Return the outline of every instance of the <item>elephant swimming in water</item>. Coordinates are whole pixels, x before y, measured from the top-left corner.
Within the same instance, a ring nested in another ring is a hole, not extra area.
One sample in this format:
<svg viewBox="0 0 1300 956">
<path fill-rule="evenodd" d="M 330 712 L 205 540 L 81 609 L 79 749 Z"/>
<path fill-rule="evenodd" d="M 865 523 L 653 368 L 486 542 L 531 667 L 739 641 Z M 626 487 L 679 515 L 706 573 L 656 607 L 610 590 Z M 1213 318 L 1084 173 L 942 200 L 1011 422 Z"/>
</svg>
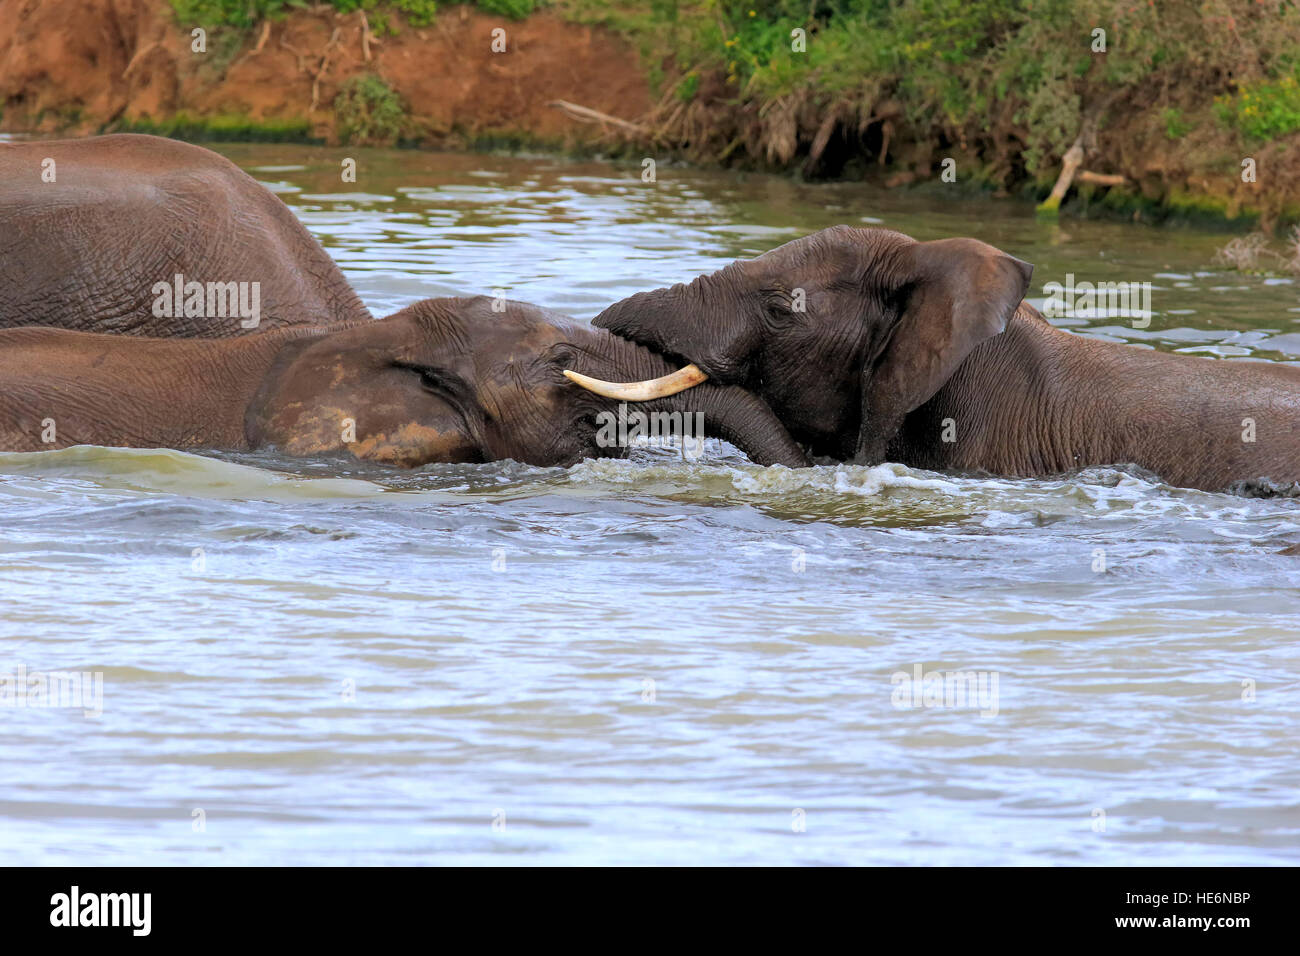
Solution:
<svg viewBox="0 0 1300 956">
<path fill-rule="evenodd" d="M 961 238 L 919 242 L 897 232 L 839 226 L 810 235 L 688 283 L 635 295 L 605 309 L 593 324 L 644 345 L 713 381 L 749 389 L 768 404 L 793 436 L 815 455 L 870 464 L 888 460 L 932 470 L 1024 477 L 1058 474 L 1089 466 L 1135 464 L 1176 485 L 1216 490 L 1261 478 L 1280 483 L 1300 482 L 1300 369 L 1271 363 L 1215 360 L 1098 341 L 1057 329 L 1024 299 L 1033 267 L 977 240 Z M 607 393 L 609 383 L 584 383 Z"/>
<path fill-rule="evenodd" d="M 223 337 L 286 326 L 348 322 L 372 317 L 328 254 L 279 198 L 222 156 L 201 147 L 152 136 L 121 134 L 79 140 L 0 143 L 0 328 L 45 325 L 84 331 L 159 337 Z"/>
<path fill-rule="evenodd" d="M 145 447 L 245 449 L 273 445 L 302 456 L 345 449 L 360 458 L 399 465 L 512 458 L 538 464 L 569 464 L 584 457 L 626 454 L 629 419 L 635 436 L 648 417 L 682 431 L 693 416 L 702 419 L 704 434 L 730 439 L 758 461 L 801 465 L 807 461 L 763 403 L 738 388 L 706 386 L 680 398 L 674 394 L 700 377 L 677 374 L 648 350 L 541 309 L 512 302 L 501 315 L 484 299 L 428 300 L 376 323 L 322 247 L 278 198 L 226 159 L 204 148 L 150 136 L 117 136 L 0 145 L 0 277 L 0 449 L 41 450 L 82 443 Z M 657 399 L 631 411 L 579 389 L 560 375 L 565 364 L 606 375 L 667 376 L 665 384 L 629 391 L 627 400 Z"/>
<path fill-rule="evenodd" d="M 39 451 L 79 444 L 188 449 L 250 450 L 269 446 L 300 456 L 346 451 L 361 459 L 406 468 L 433 462 L 479 462 L 510 458 L 537 465 L 569 465 L 588 457 L 619 457 L 628 451 L 611 426 L 624 400 L 603 398 L 576 386 L 562 373 L 567 369 L 591 376 L 659 380 L 632 391 L 639 408 L 680 423 L 682 414 L 701 415 L 705 435 L 728 439 L 760 464 L 805 465 L 805 456 L 763 402 L 741 388 L 706 382 L 681 392 L 682 379 L 661 356 L 626 340 L 528 304 L 478 297 L 423 300 L 383 320 L 364 320 L 334 327 L 296 326 L 227 339 L 166 339 L 127 337 L 39 327 L 0 330 L 0 451 Z"/>
<path fill-rule="evenodd" d="M 805 463 L 789 436 L 820 457 L 871 463 L 887 459 L 938 470 L 1035 477 L 1103 464 L 1137 464 L 1176 484 L 1217 490 L 1253 478 L 1300 481 L 1300 371 L 1282 365 L 1207 360 L 1100 342 L 1055 329 L 1023 301 L 1033 267 L 972 238 L 920 242 L 888 230 L 834 227 L 683 285 L 633 296 L 604 310 L 595 324 L 652 349 L 633 361 L 590 329 L 563 326 L 577 355 L 595 334 L 596 350 L 612 356 L 603 382 L 582 360 L 567 369 L 573 381 L 617 401 L 637 401 L 647 393 L 642 386 L 609 384 L 644 364 L 651 379 L 669 372 L 668 360 L 693 363 L 650 390 L 661 407 L 677 391 L 711 379 L 671 406 L 709 405 L 711 427 L 733 429 L 755 460 Z M 0 329 L 34 325 L 159 338 L 256 337 L 242 350 L 214 346 L 208 355 L 154 341 L 135 350 L 31 332 L 5 336 L 3 399 L 12 410 L 33 394 L 55 398 L 25 376 L 24 356 L 47 365 L 53 380 L 79 386 L 83 407 L 67 406 L 82 442 L 236 448 L 271 442 L 292 449 L 341 447 L 320 407 L 313 414 L 319 442 L 306 441 L 306 422 L 286 423 L 287 408 L 260 425 L 238 386 L 263 357 L 306 349 L 298 333 L 264 339 L 263 333 L 335 325 L 361 343 L 370 315 L 328 255 L 278 198 L 225 159 L 205 149 L 155 137 L 118 135 L 73 141 L 0 145 Z M 443 399 L 432 412 L 439 441 L 396 440 L 387 430 L 366 432 L 376 441 L 346 443 L 355 454 L 398 463 L 514 457 L 548 463 L 575 460 L 590 451 L 570 420 L 576 397 L 549 406 L 557 421 L 541 428 L 539 409 L 521 402 L 530 423 L 499 420 L 489 436 L 484 417 Z M 184 394 L 182 377 L 135 381 L 158 371 L 149 361 L 193 373 L 210 388 L 231 384 L 234 411 L 205 408 L 202 397 Z M 350 400 L 369 414 L 394 396 L 391 366 L 364 387 L 380 385 L 371 404 L 358 381 Z M 93 355 L 102 362 L 71 383 L 53 355 Z M 112 391 L 150 411 L 134 425 L 116 421 Z M 521 328 L 506 322 L 484 360 L 492 361 Z M 27 448 L 32 436 L 26 418 L 16 433 L 5 432 L 6 447 Z M 481 339 L 498 315 L 469 324 Z M 122 381 L 104 381 L 103 362 L 119 370 Z M 325 398 L 304 380 L 308 406 Z M 230 368 L 213 383 L 202 376 L 214 368 Z M 398 419 L 411 411 L 398 400 L 392 408 Z M 549 317 L 531 326 L 561 328 Z"/>
</svg>

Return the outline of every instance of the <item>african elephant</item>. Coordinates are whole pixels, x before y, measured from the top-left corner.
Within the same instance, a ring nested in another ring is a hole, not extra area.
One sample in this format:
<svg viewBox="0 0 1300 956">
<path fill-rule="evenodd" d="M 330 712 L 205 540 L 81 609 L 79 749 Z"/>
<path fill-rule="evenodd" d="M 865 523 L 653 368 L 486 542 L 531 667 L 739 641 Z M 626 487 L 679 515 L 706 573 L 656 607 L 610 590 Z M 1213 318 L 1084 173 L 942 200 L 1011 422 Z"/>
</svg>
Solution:
<svg viewBox="0 0 1300 956">
<path fill-rule="evenodd" d="M 839 227 L 820 231 L 691 282 L 633 296 L 606 309 L 593 324 L 645 345 L 668 358 L 689 361 L 712 381 L 745 387 L 765 400 L 794 437 L 816 455 L 870 464 L 890 460 L 927 469 L 1027 477 L 1055 474 L 1093 465 L 1136 464 L 1177 485 L 1216 490 L 1260 478 L 1289 483 L 1300 479 L 1300 369 L 1263 363 L 1219 361 L 1097 341 L 1056 329 L 1023 300 L 1033 267 L 971 238 L 919 242 L 893 231 Z"/>
<path fill-rule="evenodd" d="M 369 319 L 370 315 L 329 255 L 276 196 L 224 158 L 203 148 L 153 136 L 123 134 L 79 140 L 0 143 L 0 328 L 42 324 L 86 331 L 158 337 L 224 337 L 267 328 Z"/>
<path fill-rule="evenodd" d="M 627 453 L 611 425 L 621 403 L 579 389 L 561 374 L 566 367 L 605 377 L 673 378 L 668 362 L 641 346 L 531 305 L 478 298 L 423 300 L 383 320 L 364 320 L 333 328 L 290 327 L 224 340 L 134 338 L 37 327 L 0 330 L 0 451 L 35 451 L 78 444 L 241 450 L 272 446 L 295 456 L 347 451 L 359 458 L 406 468 L 432 462 L 475 462 L 508 458 L 539 465 L 567 465 L 587 457 L 616 457 Z M 684 432 L 681 415 L 699 413 L 704 433 L 731 441 L 760 463 L 805 464 L 804 455 L 762 402 L 740 388 L 706 382 L 687 392 L 653 397 L 638 408 L 664 415 Z"/>
</svg>

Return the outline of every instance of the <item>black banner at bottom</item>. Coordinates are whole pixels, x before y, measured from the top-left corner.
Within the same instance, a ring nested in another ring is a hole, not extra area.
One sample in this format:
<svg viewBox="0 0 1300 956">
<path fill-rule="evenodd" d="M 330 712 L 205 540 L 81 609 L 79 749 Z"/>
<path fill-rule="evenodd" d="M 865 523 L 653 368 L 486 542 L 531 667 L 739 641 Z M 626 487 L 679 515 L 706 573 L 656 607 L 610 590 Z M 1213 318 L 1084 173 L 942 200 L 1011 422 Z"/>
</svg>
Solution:
<svg viewBox="0 0 1300 956">
<path fill-rule="evenodd" d="M 776 935 L 843 932 L 863 941 L 899 931 L 912 938 L 976 938 L 1121 939 L 1183 943 L 1194 935 L 1223 945 L 1291 936 L 1295 872 L 1288 869 L 880 869 L 773 872 L 645 869 L 551 871 L 543 875 L 536 868 L 446 871 L 434 869 L 314 869 L 10 868 L 1 873 L 0 911 L 7 945 L 63 937 L 80 945 L 101 940 L 221 943 L 226 940 L 334 944 L 375 939 L 376 930 L 418 933 L 450 927 L 498 941 L 516 931 L 534 945 L 560 933 L 565 942 L 589 936 L 615 946 L 621 936 L 666 944 L 703 935 L 774 943 Z"/>
</svg>

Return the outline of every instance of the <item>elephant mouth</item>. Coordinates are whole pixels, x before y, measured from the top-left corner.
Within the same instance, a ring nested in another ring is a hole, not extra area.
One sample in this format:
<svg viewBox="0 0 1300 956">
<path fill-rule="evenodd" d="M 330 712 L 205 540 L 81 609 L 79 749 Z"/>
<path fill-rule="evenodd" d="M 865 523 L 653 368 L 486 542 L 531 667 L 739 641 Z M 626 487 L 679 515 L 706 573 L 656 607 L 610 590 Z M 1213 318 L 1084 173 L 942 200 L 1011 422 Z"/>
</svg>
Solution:
<svg viewBox="0 0 1300 956">
<path fill-rule="evenodd" d="M 562 371 L 565 376 L 579 386 L 601 396 L 622 401 L 642 402 L 674 395 L 705 382 L 709 376 L 693 363 L 669 374 L 652 380 L 623 383 L 609 382 L 587 376 L 569 369 Z"/>
</svg>

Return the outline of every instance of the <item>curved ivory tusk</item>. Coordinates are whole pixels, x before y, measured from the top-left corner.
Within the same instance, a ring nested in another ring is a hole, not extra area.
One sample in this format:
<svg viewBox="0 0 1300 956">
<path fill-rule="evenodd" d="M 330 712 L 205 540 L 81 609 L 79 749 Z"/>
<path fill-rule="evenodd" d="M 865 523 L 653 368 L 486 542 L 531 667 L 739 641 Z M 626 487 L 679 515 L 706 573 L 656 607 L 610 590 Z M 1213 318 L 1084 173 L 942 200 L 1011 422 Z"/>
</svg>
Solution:
<svg viewBox="0 0 1300 956">
<path fill-rule="evenodd" d="M 695 365 L 690 364 L 677 371 L 653 380 L 627 383 L 612 383 L 589 377 L 567 369 L 562 373 L 569 379 L 585 389 L 608 398 L 639 402 L 673 395 L 706 381 L 708 376 Z"/>
</svg>

